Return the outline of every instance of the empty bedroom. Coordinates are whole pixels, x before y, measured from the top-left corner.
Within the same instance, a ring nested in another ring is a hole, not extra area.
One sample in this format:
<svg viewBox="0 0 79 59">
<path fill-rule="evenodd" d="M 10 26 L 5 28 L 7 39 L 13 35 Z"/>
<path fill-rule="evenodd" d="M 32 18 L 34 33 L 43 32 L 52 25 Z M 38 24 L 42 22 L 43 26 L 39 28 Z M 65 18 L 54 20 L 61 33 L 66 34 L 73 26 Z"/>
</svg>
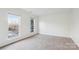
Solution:
<svg viewBox="0 0 79 59">
<path fill-rule="evenodd" d="M 79 33 L 79 8 L 0 8 L 0 20 L 1 18 L 0 23 L 0 50 L 78 50 L 79 48 L 79 35 L 78 37 Z"/>
</svg>

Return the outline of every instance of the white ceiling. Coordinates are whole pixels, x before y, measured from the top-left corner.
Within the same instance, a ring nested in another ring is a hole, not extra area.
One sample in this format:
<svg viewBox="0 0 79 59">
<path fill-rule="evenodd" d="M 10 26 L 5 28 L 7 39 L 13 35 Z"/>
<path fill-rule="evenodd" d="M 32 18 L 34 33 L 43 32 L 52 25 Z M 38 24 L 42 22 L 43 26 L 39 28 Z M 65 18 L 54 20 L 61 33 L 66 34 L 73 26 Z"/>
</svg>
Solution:
<svg viewBox="0 0 79 59">
<path fill-rule="evenodd" d="M 59 13 L 64 12 L 68 12 L 72 9 L 68 8 L 24 8 L 24 10 L 27 10 L 25 11 L 30 12 L 34 15 L 39 16 L 46 15 L 54 13 Z"/>
</svg>

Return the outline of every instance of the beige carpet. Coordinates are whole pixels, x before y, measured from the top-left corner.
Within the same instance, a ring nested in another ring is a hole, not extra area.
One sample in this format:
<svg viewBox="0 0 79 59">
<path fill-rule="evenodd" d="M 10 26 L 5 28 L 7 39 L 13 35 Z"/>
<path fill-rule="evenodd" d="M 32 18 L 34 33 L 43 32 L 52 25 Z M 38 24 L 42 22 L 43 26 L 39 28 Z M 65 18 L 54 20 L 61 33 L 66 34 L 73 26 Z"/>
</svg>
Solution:
<svg viewBox="0 0 79 59">
<path fill-rule="evenodd" d="M 15 43 L 9 45 L 5 47 L 1 48 L 1 50 L 78 50 L 79 49 L 76 44 L 71 40 L 73 39 L 61 37 L 53 36 L 45 35 L 39 34 L 34 36 L 21 41 L 19 41 Z"/>
</svg>

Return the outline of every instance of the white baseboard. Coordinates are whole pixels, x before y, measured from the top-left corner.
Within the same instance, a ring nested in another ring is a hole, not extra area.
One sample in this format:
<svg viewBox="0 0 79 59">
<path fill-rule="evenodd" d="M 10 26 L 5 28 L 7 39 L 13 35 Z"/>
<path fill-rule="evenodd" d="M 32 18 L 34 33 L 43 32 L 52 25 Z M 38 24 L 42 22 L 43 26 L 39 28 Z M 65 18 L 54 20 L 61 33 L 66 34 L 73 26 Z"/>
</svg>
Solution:
<svg viewBox="0 0 79 59">
<path fill-rule="evenodd" d="M 36 34 L 38 33 L 30 33 L 30 34 L 22 36 L 15 38 L 9 39 L 2 43 L 0 43 L 0 47 L 2 47 L 12 43 L 23 39 L 26 38 L 27 38 Z"/>
<path fill-rule="evenodd" d="M 38 33 L 41 34 L 53 36 L 64 37 L 69 38 L 73 38 L 71 36 L 61 35 L 52 34 L 42 33 Z"/>
<path fill-rule="evenodd" d="M 77 40 L 72 38 L 72 39 L 77 46 L 79 47 L 79 41 L 77 41 Z"/>
</svg>

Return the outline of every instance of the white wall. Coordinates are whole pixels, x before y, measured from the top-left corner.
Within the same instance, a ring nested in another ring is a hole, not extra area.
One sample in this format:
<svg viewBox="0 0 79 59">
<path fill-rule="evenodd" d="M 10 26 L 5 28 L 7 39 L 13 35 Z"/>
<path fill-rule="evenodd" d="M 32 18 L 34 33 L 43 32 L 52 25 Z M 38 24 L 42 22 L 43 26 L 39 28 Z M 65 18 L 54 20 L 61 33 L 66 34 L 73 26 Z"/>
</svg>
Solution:
<svg viewBox="0 0 79 59">
<path fill-rule="evenodd" d="M 71 12 L 69 11 L 70 12 L 62 13 L 57 13 L 53 14 L 40 17 L 39 18 L 40 21 L 39 26 L 39 33 L 44 34 L 51 35 L 59 36 L 63 37 L 61 36 L 66 37 L 70 37 L 70 32 L 69 34 L 70 28 L 70 24 L 71 16 Z"/>
<path fill-rule="evenodd" d="M 7 38 L 8 33 L 7 30 L 8 32 L 7 26 L 8 28 L 7 23 L 8 25 L 7 20 L 7 10 L 5 9 L 0 9 L 0 43 L 1 43 L 8 39 L 8 36 Z"/>
<path fill-rule="evenodd" d="M 39 30 L 40 28 L 39 33 L 44 34 L 51 35 L 60 36 L 64 37 L 62 36 L 67 37 L 71 37 L 74 42 L 79 46 L 79 8 L 72 8 L 70 12 L 66 13 L 58 13 L 50 15 L 40 17 L 39 20 L 40 20 L 39 27 L 40 27 Z"/>
<path fill-rule="evenodd" d="M 73 11 L 72 14 L 72 22 L 71 25 L 72 23 L 72 27 L 71 34 L 72 38 L 77 45 L 79 46 L 79 8 L 71 10 Z"/>
<path fill-rule="evenodd" d="M 31 14 L 21 9 L 2 9 L 4 10 L 0 9 L 0 19 L 1 17 L 0 24 L 0 28 L 1 26 L 0 33 L 0 43 L 1 41 L 0 46 L 2 46 L 15 41 L 20 40 L 27 37 L 31 36 L 35 34 L 37 34 L 38 31 L 37 30 L 38 27 L 37 26 L 38 22 L 37 24 L 38 20 L 38 17 L 34 17 L 35 19 L 35 30 L 32 34 L 30 31 L 30 20 L 32 16 Z M 7 17 L 8 13 L 10 13 L 21 16 L 21 25 L 20 29 L 21 35 L 15 38 L 12 38 L 8 39 L 8 18 Z"/>
</svg>

